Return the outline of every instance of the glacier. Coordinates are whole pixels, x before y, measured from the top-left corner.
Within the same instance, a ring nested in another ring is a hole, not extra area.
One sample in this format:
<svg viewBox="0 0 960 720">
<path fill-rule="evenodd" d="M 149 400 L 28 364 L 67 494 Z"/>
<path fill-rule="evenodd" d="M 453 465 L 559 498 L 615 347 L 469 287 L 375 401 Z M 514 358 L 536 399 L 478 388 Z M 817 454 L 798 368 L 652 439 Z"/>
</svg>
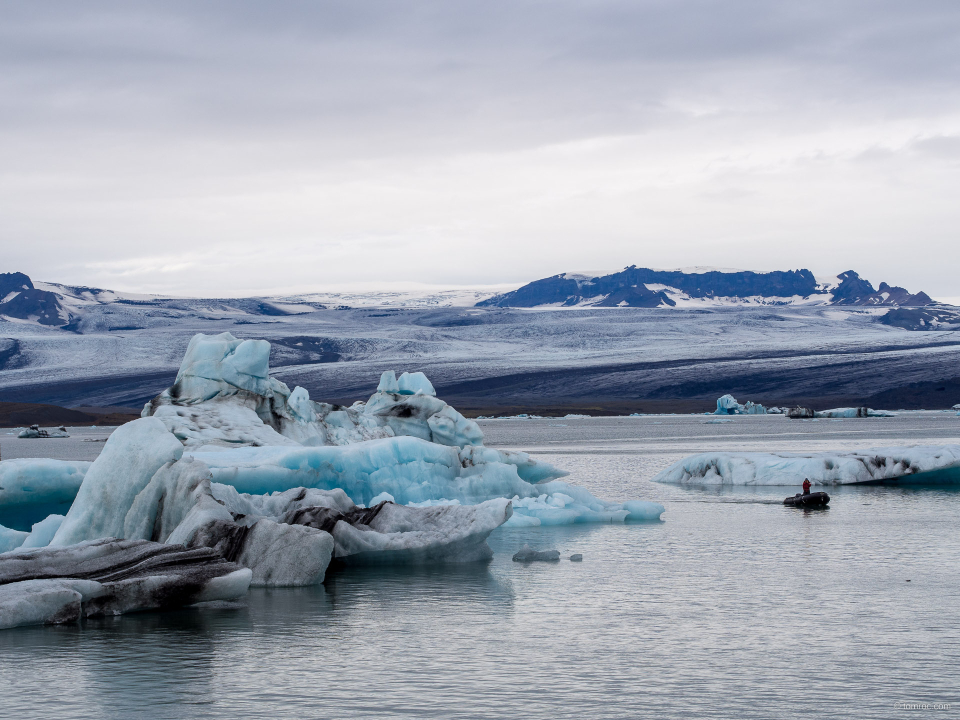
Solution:
<svg viewBox="0 0 960 720">
<path fill-rule="evenodd" d="M 43 562 L 104 543 L 145 543 L 218 558 L 245 573 L 227 584 L 231 593 L 240 586 L 304 586 L 322 582 L 332 564 L 473 562 L 493 556 L 486 538 L 501 525 L 545 526 L 589 522 L 659 521 L 664 506 L 644 501 L 608 502 L 560 479 L 568 474 L 525 453 L 484 447 L 481 428 L 438 398 L 425 374 L 384 372 L 372 397 L 347 407 L 312 401 L 303 387 L 290 388 L 269 375 L 270 343 L 221 335 L 196 335 L 189 344 L 173 385 L 144 406 L 142 417 L 114 430 L 94 463 L 66 463 L 48 460 L 9 461 L 3 472 L 12 479 L 0 500 L 13 508 L 40 499 L 69 506 L 64 514 L 50 513 L 30 528 L 0 528 L 0 550 L 4 557 L 32 553 Z M 0 612 L 44 622 L 69 621 L 97 611 L 104 589 L 79 585 L 61 572 L 52 585 L 25 586 L 26 579 L 10 582 Z M 117 610 L 142 609 L 124 600 Z M 38 608 L 34 614 L 22 609 L 32 603 Z"/>
<path fill-rule="evenodd" d="M 909 483 L 960 483 L 960 446 L 955 445 L 878 448 L 851 452 L 790 453 L 713 452 L 697 454 L 674 463 L 653 478 L 653 482 L 688 485 L 800 486 L 806 477 L 814 485 L 826 486 L 854 484 Z"/>
</svg>

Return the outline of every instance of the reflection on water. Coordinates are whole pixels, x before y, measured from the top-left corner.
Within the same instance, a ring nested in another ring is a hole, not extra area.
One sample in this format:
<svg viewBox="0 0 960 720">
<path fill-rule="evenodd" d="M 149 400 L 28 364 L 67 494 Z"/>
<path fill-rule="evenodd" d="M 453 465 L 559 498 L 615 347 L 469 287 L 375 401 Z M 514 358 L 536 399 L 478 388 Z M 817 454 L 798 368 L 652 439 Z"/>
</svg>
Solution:
<svg viewBox="0 0 960 720">
<path fill-rule="evenodd" d="M 333 572 L 322 588 L 255 590 L 240 604 L 93 620 L 79 626 L 23 628 L 0 633 L 0 715 L 21 718 L 582 718 L 685 717 L 759 718 L 812 716 L 901 717 L 895 702 L 948 702 L 960 708 L 960 590 L 956 570 L 960 563 L 960 496 L 956 490 L 897 487 L 831 488 L 830 510 L 811 512 L 781 506 L 791 488 L 688 489 L 655 485 L 648 481 L 662 457 L 557 454 L 546 458 L 574 471 L 572 479 L 609 498 L 655 498 L 666 504 L 665 523 L 498 530 L 490 539 L 496 556 L 490 564 L 420 568 L 357 567 Z M 510 557 L 522 544 L 561 550 L 560 563 L 515 564 Z M 582 564 L 565 559 L 582 552 Z"/>
</svg>

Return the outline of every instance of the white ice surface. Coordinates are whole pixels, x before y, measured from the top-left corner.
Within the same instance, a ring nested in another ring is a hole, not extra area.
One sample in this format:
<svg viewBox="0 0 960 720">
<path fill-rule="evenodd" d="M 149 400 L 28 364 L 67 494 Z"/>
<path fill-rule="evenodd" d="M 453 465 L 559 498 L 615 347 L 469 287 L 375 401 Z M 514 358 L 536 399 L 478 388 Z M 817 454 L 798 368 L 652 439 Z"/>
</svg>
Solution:
<svg viewBox="0 0 960 720">
<path fill-rule="evenodd" d="M 75 500 L 62 524 L 50 544 L 54 546 L 63 546 L 102 537 L 123 537 L 125 516 L 136 496 L 163 465 L 177 461 L 183 454 L 183 446 L 157 418 L 141 418 L 121 426 L 108 439 L 99 457 L 89 468 Z"/>
<path fill-rule="evenodd" d="M 24 549 L 45 547 L 49 545 L 60 526 L 65 519 L 65 516 L 54 514 L 33 525 L 30 533 L 19 548 Z"/>
</svg>

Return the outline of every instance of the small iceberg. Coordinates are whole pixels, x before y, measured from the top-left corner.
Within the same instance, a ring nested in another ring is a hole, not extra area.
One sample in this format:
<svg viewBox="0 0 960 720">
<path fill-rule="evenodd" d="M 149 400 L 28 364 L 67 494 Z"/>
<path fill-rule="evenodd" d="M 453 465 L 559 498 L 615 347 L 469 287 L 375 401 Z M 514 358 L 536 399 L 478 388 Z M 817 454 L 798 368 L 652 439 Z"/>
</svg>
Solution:
<svg viewBox="0 0 960 720">
<path fill-rule="evenodd" d="M 718 452 L 697 454 L 675 463 L 653 478 L 654 482 L 685 485 L 798 486 L 807 478 L 813 485 L 830 486 L 836 485 L 906 483 L 923 484 L 960 483 L 960 445 L 880 448 L 854 452 L 782 453 Z"/>
<path fill-rule="evenodd" d="M 31 425 L 30 427 L 21 431 L 17 437 L 23 439 L 61 438 L 69 438 L 70 436 L 67 432 L 64 426 L 54 429 L 49 430 L 40 428 L 38 425 Z"/>
</svg>

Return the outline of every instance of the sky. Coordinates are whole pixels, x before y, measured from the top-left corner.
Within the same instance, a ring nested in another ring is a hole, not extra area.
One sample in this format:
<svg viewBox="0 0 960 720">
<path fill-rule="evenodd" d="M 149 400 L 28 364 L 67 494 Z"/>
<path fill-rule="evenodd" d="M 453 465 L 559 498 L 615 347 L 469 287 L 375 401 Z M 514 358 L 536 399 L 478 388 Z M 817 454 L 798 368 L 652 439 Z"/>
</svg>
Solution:
<svg viewBox="0 0 960 720">
<path fill-rule="evenodd" d="M 223 296 L 419 286 L 516 285 L 565 271 L 705 265 L 760 270 L 807 268 L 824 277 L 852 268 L 871 279 L 960 300 L 960 4 L 955 0 L 867 1 L 635 0 L 432 2 L 302 1 L 0 2 L 0 272 L 21 271 L 38 280 L 165 294 Z"/>
</svg>

